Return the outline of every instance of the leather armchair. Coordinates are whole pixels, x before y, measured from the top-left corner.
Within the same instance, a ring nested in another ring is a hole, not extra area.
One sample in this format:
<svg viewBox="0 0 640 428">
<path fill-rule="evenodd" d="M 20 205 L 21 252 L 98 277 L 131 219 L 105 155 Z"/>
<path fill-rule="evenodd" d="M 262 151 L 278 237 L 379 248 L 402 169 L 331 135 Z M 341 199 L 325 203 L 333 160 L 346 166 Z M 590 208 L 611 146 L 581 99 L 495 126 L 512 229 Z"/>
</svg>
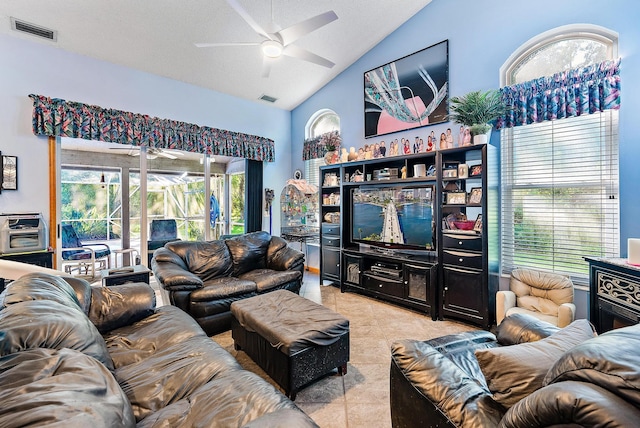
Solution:
<svg viewBox="0 0 640 428">
<path fill-rule="evenodd" d="M 549 272 L 518 268 L 512 271 L 509 286 L 511 290 L 498 291 L 496 295 L 496 319 L 498 325 L 507 316 L 516 313 L 525 313 L 536 317 L 559 327 L 565 327 L 575 320 L 574 290 L 572 280 L 566 276 Z"/>
</svg>

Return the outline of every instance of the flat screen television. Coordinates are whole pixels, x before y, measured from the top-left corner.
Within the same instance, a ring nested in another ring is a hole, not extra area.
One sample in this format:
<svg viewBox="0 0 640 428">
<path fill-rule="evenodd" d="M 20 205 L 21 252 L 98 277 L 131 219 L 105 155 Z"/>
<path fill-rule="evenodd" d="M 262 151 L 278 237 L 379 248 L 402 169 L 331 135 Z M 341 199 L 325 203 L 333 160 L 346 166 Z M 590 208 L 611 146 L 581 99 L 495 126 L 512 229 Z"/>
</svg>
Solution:
<svg viewBox="0 0 640 428">
<path fill-rule="evenodd" d="M 430 185 L 417 187 L 398 185 L 377 187 L 368 186 L 352 189 L 351 194 L 351 221 L 352 231 L 351 238 L 353 243 L 366 244 L 390 249 L 423 250 L 435 250 L 433 210 L 434 187 Z"/>
</svg>

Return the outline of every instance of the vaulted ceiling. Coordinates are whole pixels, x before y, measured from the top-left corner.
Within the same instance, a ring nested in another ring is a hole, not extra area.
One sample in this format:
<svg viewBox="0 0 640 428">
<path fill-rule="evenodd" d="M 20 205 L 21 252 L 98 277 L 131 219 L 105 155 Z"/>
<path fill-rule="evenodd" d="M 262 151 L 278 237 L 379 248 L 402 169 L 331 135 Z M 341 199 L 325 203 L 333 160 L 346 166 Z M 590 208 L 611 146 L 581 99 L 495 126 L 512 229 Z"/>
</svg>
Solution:
<svg viewBox="0 0 640 428">
<path fill-rule="evenodd" d="M 353 63 L 432 0 L 168 0 L 1 0 L 0 5 L 0 33 L 37 41 L 65 50 L 258 102 L 261 96 L 266 95 L 277 99 L 273 105 L 288 110 L 293 109 Z M 238 12 L 238 6 L 266 33 L 291 26 L 332 9 L 339 18 L 294 41 L 296 46 L 333 62 L 335 66 L 329 68 L 296 58 L 284 56 L 274 61 L 268 77 L 262 77 L 263 59 L 259 45 L 196 47 L 194 43 L 260 42 L 264 40 Z M 51 41 L 12 29 L 11 18 L 56 31 L 56 41 Z"/>
</svg>

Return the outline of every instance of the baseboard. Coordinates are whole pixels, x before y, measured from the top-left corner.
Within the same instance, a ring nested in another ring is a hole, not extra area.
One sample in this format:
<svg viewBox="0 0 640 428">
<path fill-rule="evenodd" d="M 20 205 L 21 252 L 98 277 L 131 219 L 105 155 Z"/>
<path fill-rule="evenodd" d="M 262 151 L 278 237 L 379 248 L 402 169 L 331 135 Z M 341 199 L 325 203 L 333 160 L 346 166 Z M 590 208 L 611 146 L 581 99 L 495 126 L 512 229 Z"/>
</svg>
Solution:
<svg viewBox="0 0 640 428">
<path fill-rule="evenodd" d="M 319 268 L 308 266 L 305 269 L 311 273 L 318 274 L 320 273 Z"/>
</svg>

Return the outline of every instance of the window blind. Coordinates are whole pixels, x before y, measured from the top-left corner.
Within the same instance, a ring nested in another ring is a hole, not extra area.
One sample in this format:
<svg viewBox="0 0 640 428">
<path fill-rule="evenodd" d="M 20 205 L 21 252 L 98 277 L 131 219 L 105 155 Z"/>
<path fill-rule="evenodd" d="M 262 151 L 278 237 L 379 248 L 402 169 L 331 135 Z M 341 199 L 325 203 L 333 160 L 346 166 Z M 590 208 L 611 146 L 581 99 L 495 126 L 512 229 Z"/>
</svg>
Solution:
<svg viewBox="0 0 640 428">
<path fill-rule="evenodd" d="M 551 270 L 569 275 L 576 284 L 588 284 L 588 266 L 583 256 L 619 257 L 618 138 L 618 110 L 607 110 L 603 112 L 501 130 L 501 190 L 502 194 L 501 215 L 501 270 L 505 275 L 517 267 Z"/>
<path fill-rule="evenodd" d="M 325 164 L 324 158 L 316 158 L 318 159 L 313 159 L 305 161 L 305 168 L 304 177 L 308 183 L 320 187 L 319 168 Z"/>
</svg>

